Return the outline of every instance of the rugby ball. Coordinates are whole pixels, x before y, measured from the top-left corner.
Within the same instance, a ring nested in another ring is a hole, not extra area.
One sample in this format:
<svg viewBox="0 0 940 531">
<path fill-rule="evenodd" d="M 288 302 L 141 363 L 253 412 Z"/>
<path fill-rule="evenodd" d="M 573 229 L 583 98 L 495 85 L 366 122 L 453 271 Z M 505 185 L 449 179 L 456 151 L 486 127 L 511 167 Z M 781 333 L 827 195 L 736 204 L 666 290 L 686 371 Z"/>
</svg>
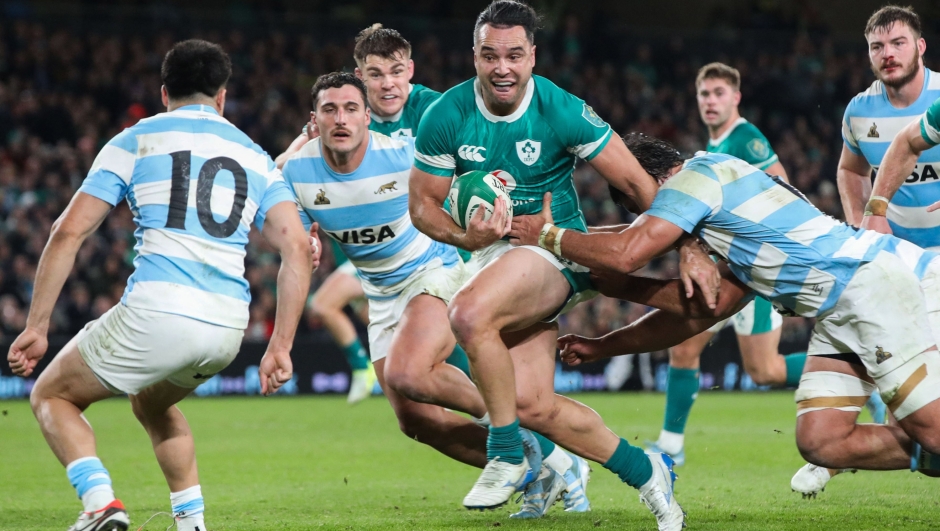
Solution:
<svg viewBox="0 0 940 531">
<path fill-rule="evenodd" d="M 488 220 L 493 215 L 495 202 L 497 197 L 503 197 L 506 203 L 509 217 L 513 216 L 513 208 L 509 193 L 502 181 L 491 173 L 475 170 L 463 174 L 454 179 L 448 195 L 448 210 L 455 223 L 462 228 L 466 229 L 478 209 L 484 208 L 484 220 Z"/>
</svg>

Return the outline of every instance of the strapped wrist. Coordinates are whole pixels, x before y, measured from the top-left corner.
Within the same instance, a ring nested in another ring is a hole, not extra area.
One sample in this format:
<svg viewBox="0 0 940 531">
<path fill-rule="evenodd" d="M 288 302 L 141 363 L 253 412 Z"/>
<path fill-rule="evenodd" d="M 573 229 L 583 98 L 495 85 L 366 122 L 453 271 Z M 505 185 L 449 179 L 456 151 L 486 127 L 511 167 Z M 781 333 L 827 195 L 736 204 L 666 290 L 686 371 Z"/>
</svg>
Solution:
<svg viewBox="0 0 940 531">
<path fill-rule="evenodd" d="M 865 216 L 879 216 L 886 217 L 889 201 L 888 199 L 882 196 L 873 196 L 869 200 L 866 205 L 864 213 Z"/>
<path fill-rule="evenodd" d="M 540 247 L 547 250 L 557 256 L 561 256 L 561 239 L 566 229 L 557 227 L 551 223 L 546 223 L 541 229 L 538 241 L 539 248 Z"/>
</svg>

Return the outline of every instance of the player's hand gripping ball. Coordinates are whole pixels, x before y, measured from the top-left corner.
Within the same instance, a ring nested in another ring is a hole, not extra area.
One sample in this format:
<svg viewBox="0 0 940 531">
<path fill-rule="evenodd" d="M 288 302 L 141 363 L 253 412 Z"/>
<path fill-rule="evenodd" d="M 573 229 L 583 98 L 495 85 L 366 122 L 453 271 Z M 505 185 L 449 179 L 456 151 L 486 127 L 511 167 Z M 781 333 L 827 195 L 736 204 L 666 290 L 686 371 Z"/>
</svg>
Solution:
<svg viewBox="0 0 940 531">
<path fill-rule="evenodd" d="M 509 219 L 513 217 L 513 208 L 509 194 L 502 181 L 489 172 L 475 170 L 460 175 L 454 180 L 448 195 L 448 210 L 456 224 L 465 230 L 469 225 L 470 221 L 480 208 L 484 209 L 484 222 L 493 215 L 495 202 L 498 197 L 502 196 L 507 206 Z"/>
</svg>

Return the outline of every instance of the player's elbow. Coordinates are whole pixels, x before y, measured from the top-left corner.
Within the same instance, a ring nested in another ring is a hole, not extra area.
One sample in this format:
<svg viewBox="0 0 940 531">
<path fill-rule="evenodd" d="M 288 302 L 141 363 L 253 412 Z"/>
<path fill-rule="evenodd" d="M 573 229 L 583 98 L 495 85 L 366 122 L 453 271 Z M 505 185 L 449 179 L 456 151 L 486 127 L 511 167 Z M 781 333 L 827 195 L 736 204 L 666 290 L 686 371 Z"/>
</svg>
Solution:
<svg viewBox="0 0 940 531">
<path fill-rule="evenodd" d="M 50 230 L 50 243 L 71 243 L 80 242 L 86 237 L 86 232 L 67 220 L 64 215 L 54 222 Z"/>
</svg>

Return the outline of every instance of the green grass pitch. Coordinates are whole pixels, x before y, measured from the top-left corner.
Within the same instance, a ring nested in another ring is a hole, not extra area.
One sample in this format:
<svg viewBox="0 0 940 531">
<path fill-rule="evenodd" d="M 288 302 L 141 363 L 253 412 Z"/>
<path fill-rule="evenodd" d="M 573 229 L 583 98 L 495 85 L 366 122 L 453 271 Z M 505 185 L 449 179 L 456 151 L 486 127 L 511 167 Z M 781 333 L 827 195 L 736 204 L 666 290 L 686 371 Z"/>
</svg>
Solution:
<svg viewBox="0 0 940 531">
<path fill-rule="evenodd" d="M 259 398 L 188 399 L 181 406 L 194 429 L 209 530 L 334 530 L 523 529 L 579 530 L 610 529 L 653 530 L 656 522 L 634 492 L 597 464 L 588 491 L 594 510 L 587 514 L 566 514 L 557 506 L 541 521 L 521 522 L 508 519 L 509 507 L 486 513 L 467 512 L 459 504 L 479 473 L 401 435 L 388 404 L 380 397 L 351 408 L 340 398 L 309 397 Z M 700 395 L 687 434 L 687 464 L 678 470 L 677 496 L 687 511 L 689 530 L 828 530 L 940 529 L 940 482 L 919 474 L 862 472 L 836 477 L 817 500 L 803 500 L 789 489 L 790 477 L 802 463 L 793 442 L 794 416 L 792 393 L 709 393 Z M 0 530 L 66 530 L 81 509 L 62 469 L 46 446 L 25 401 L 0 402 Z M 117 494 L 129 509 L 134 530 L 154 513 L 168 510 L 168 491 L 144 433 L 123 398 L 94 405 L 86 415 L 98 433 L 99 454 L 111 473 Z M 612 429 L 635 444 L 658 435 L 664 396 L 651 394 L 589 394 L 575 396 L 600 412 Z M 163 530 L 172 522 L 167 516 L 157 516 L 144 529 Z"/>
</svg>

